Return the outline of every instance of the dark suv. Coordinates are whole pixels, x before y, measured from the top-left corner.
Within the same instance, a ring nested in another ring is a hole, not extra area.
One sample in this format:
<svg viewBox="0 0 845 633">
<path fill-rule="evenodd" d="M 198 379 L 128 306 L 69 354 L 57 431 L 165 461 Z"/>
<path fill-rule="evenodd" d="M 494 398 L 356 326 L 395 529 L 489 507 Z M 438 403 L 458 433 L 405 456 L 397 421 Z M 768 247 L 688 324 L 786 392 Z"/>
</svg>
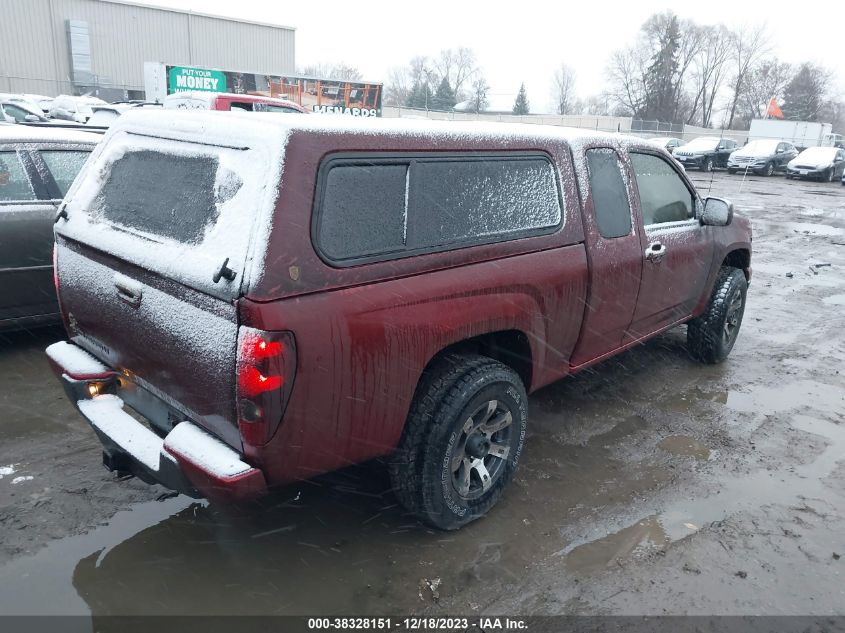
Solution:
<svg viewBox="0 0 845 633">
<path fill-rule="evenodd" d="M 782 141 L 765 139 L 753 141 L 732 153 L 728 159 L 727 168 L 728 173 L 732 174 L 738 171 L 749 171 L 769 177 L 778 171 L 786 171 L 787 164 L 798 155 L 797 149 L 790 143 Z"/>
<path fill-rule="evenodd" d="M 674 157 L 687 168 L 693 167 L 706 171 L 711 171 L 716 167 L 726 167 L 730 154 L 738 147 L 735 140 L 713 136 L 697 137 L 689 142 L 675 149 L 673 153 Z"/>
<path fill-rule="evenodd" d="M 53 221 L 59 204 L 96 143 L 102 136 L 66 130 L 12 125 L 0 127 L 0 290 L 0 329 L 27 327 L 59 320 L 59 309 L 53 284 Z"/>
<path fill-rule="evenodd" d="M 195 496 L 229 500 L 260 495 L 265 489 L 377 457 L 387 457 L 397 497 L 410 510 L 437 528 L 457 528 L 489 511 L 515 473 L 525 440 L 529 393 L 685 322 L 690 352 L 704 363 L 718 363 L 728 356 L 740 330 L 750 272 L 751 226 L 720 198 L 703 199 L 665 150 L 643 140 L 540 126 L 368 120 L 350 123 L 326 117 L 150 111 L 126 113 L 115 123 L 69 195 L 57 223 L 57 288 L 70 341 L 55 343 L 46 350 L 69 396 L 102 440 L 105 465 Z"/>
</svg>

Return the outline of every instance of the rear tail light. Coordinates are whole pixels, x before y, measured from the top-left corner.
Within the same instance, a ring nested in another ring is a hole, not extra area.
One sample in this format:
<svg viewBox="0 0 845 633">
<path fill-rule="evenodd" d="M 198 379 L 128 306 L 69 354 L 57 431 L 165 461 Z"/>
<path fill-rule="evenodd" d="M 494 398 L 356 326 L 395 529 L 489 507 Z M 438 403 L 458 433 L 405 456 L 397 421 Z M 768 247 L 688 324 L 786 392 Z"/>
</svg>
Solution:
<svg viewBox="0 0 845 633">
<path fill-rule="evenodd" d="M 58 296 L 59 290 L 59 281 L 57 263 L 57 246 L 54 241 L 53 248 L 52 256 L 53 270 L 53 278 L 54 286 Z"/>
<path fill-rule="evenodd" d="M 245 443 L 254 446 L 264 445 L 273 437 L 280 423 L 290 395 L 296 369 L 296 350 L 293 334 L 289 332 L 268 332 L 246 327 L 240 327 L 238 339 L 237 387 L 238 423 L 241 436 Z"/>
</svg>

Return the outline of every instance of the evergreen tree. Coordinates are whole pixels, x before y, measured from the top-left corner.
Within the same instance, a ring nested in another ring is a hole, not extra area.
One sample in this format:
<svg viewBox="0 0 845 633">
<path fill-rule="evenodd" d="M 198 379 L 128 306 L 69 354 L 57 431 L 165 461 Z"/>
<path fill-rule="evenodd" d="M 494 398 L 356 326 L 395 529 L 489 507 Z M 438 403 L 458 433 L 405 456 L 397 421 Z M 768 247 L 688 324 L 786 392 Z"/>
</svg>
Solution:
<svg viewBox="0 0 845 633">
<path fill-rule="evenodd" d="M 829 74 L 822 68 L 811 63 L 803 63 L 789 83 L 784 88 L 784 99 L 782 108 L 785 118 L 794 120 L 817 121 L 826 100 L 827 87 L 829 80 Z"/>
<path fill-rule="evenodd" d="M 407 98 L 405 105 L 410 108 L 424 109 L 432 106 L 433 96 L 430 87 L 427 82 L 415 82 Z"/>
<path fill-rule="evenodd" d="M 664 23 L 656 34 L 658 47 L 652 57 L 644 78 L 646 91 L 646 100 L 643 114 L 646 119 L 653 119 L 665 121 L 672 121 L 675 117 L 675 104 L 674 99 L 677 77 L 679 69 L 678 56 L 680 45 L 680 27 L 678 19 L 674 14 L 668 14 Z"/>
<path fill-rule="evenodd" d="M 526 92 L 524 82 L 521 85 L 512 110 L 514 114 L 523 115 L 529 114 L 530 110 L 529 103 Z"/>
<path fill-rule="evenodd" d="M 456 99 L 455 94 L 449 83 L 448 77 L 444 75 L 438 87 L 433 99 L 431 109 L 443 111 L 450 111 L 456 103 Z"/>
</svg>

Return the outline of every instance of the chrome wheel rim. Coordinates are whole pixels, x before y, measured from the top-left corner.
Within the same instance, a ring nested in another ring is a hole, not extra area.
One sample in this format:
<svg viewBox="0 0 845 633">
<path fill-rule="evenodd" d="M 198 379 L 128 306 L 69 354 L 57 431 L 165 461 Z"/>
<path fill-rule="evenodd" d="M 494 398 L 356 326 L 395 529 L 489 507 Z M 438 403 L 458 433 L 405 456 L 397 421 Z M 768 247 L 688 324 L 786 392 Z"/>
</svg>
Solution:
<svg viewBox="0 0 845 633">
<path fill-rule="evenodd" d="M 726 315 L 723 331 L 723 342 L 728 346 L 732 345 L 737 335 L 741 321 L 743 304 L 741 289 L 736 289 L 731 299 Z"/>
<path fill-rule="evenodd" d="M 506 404 L 498 400 L 489 400 L 480 406 L 465 419 L 450 462 L 453 486 L 458 495 L 465 499 L 478 498 L 488 491 L 503 473 L 511 450 L 511 444 L 513 424 L 513 414 Z"/>
</svg>

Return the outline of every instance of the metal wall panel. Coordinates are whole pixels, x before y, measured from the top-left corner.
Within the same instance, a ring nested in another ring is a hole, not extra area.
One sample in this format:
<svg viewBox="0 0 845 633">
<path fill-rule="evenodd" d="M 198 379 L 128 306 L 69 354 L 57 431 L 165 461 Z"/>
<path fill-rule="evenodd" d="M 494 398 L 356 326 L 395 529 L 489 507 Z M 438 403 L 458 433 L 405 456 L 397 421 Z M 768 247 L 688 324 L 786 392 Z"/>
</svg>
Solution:
<svg viewBox="0 0 845 633">
<path fill-rule="evenodd" d="M 256 24 L 106 0 L 2 0 L 2 18 L 0 22 L 0 92 L 30 92 L 53 95 L 72 90 L 66 26 L 67 19 L 87 22 L 90 41 L 92 71 L 100 86 L 143 91 L 143 62 L 152 61 L 272 74 L 293 74 L 295 66 L 294 46 L 295 30 L 288 28 Z"/>
</svg>

